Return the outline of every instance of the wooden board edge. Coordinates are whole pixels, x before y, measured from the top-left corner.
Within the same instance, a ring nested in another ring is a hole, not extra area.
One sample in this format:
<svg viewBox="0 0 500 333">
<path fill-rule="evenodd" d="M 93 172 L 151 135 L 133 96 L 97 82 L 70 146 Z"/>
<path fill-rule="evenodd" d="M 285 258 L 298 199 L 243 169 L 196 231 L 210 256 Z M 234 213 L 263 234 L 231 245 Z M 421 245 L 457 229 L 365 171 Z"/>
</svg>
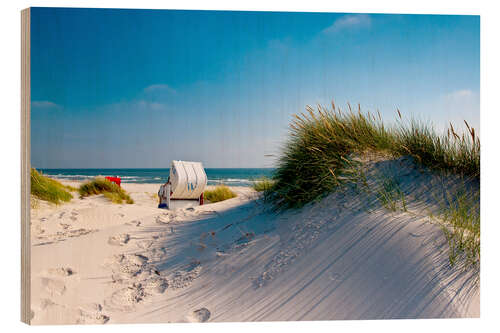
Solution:
<svg viewBox="0 0 500 333">
<path fill-rule="evenodd" d="M 21 11 L 21 321 L 27 324 L 31 323 L 32 314 L 31 309 L 31 259 L 30 252 L 31 247 L 30 230 L 30 153 L 30 107 L 31 103 L 30 86 L 30 15 L 30 7 Z"/>
</svg>

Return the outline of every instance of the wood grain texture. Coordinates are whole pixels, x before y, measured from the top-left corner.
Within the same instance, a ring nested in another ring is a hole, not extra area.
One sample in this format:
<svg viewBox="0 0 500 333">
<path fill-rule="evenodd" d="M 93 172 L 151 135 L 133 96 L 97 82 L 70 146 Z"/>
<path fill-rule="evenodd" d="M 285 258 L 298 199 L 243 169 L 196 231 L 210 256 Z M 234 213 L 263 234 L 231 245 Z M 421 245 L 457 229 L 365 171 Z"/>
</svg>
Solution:
<svg viewBox="0 0 500 333">
<path fill-rule="evenodd" d="M 31 261 L 30 250 L 31 246 L 30 235 L 30 106 L 31 102 L 30 89 L 30 9 L 28 8 L 21 11 L 21 266 L 21 321 L 30 325 L 31 317 Z"/>
</svg>

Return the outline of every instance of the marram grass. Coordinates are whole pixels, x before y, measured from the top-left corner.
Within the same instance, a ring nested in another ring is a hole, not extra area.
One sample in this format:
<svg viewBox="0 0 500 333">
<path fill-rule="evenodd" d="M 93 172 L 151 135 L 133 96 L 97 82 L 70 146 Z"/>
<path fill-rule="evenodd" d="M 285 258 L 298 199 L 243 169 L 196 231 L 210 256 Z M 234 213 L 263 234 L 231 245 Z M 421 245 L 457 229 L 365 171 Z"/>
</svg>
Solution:
<svg viewBox="0 0 500 333">
<path fill-rule="evenodd" d="M 93 195 L 102 194 L 112 202 L 120 204 L 124 202 L 128 204 L 133 204 L 134 202 L 132 198 L 128 195 L 126 191 L 116 184 L 102 177 L 97 177 L 89 182 L 82 184 L 78 190 L 81 197 L 85 197 Z"/>
<path fill-rule="evenodd" d="M 453 195 L 449 193 L 447 195 L 448 204 L 443 207 L 440 217 L 442 223 L 442 229 L 449 245 L 449 260 L 451 265 L 455 264 L 459 258 L 464 257 L 466 265 L 478 265 L 480 257 L 480 198 L 479 192 L 468 193 L 465 191 L 461 191 Z"/>
<path fill-rule="evenodd" d="M 275 182 L 267 177 L 263 177 L 259 179 L 258 179 L 253 182 L 252 187 L 255 191 L 259 192 L 263 192 L 268 191 L 273 188 L 272 187 L 274 183 Z"/>
<path fill-rule="evenodd" d="M 208 190 L 204 192 L 204 198 L 213 203 L 233 198 L 237 196 L 228 186 L 224 185 L 218 185 L 212 190 Z"/>
<path fill-rule="evenodd" d="M 266 198 L 271 199 L 276 209 L 296 208 L 322 198 L 348 179 L 352 170 L 352 156 L 369 152 L 383 154 L 389 157 L 411 156 L 420 164 L 435 170 L 454 173 L 473 178 L 480 178 L 480 143 L 474 128 L 465 123 L 469 133 L 458 135 L 451 124 L 447 135 L 439 135 L 431 127 L 413 120 L 404 121 L 398 109 L 399 120 L 394 126 L 385 126 L 379 114 L 376 116 L 368 112 L 362 112 L 359 106 L 357 111 L 353 111 L 349 104 L 349 111 L 343 112 L 332 103 L 332 108 L 328 110 L 320 106 L 315 110 L 311 107 L 307 107 L 307 113 L 296 115 L 290 126 L 290 136 L 284 147 L 272 180 L 274 181 L 272 187 L 266 191 Z"/>
<path fill-rule="evenodd" d="M 349 111 L 343 112 L 332 103 L 332 108 L 328 110 L 320 106 L 315 110 L 308 106 L 306 114 L 296 115 L 290 126 L 290 137 L 284 147 L 272 180 L 272 186 L 265 190 L 265 198 L 271 201 L 277 210 L 301 207 L 308 203 L 322 198 L 343 184 L 359 181 L 360 177 L 356 176 L 357 162 L 352 158 L 368 153 L 380 154 L 389 158 L 397 158 L 403 156 L 410 156 L 419 164 L 435 171 L 450 174 L 458 175 L 465 179 L 480 180 L 480 141 L 475 130 L 465 121 L 467 132 L 459 136 L 451 123 L 445 136 L 437 134 L 433 127 L 413 120 L 405 121 L 398 109 L 399 120 L 392 126 L 385 126 L 379 114 L 375 115 L 368 112 L 362 112 L 359 106 L 357 111 L 353 111 L 349 104 Z M 449 245 L 450 264 L 454 265 L 459 257 L 466 256 L 468 263 L 475 265 L 479 262 L 480 250 L 480 233 L 479 192 L 472 198 L 458 195 L 450 198 L 451 204 L 444 208 L 440 218 L 444 223 L 443 230 Z M 397 184 L 385 181 L 378 189 L 377 197 L 381 205 L 392 211 L 400 210 L 407 211 L 406 197 Z"/>
<path fill-rule="evenodd" d="M 31 170 L 31 193 L 35 198 L 57 204 L 70 201 L 73 197 L 69 191 L 77 190 L 69 186 L 66 186 L 55 180 L 45 176 L 40 172 L 33 168 Z"/>
</svg>

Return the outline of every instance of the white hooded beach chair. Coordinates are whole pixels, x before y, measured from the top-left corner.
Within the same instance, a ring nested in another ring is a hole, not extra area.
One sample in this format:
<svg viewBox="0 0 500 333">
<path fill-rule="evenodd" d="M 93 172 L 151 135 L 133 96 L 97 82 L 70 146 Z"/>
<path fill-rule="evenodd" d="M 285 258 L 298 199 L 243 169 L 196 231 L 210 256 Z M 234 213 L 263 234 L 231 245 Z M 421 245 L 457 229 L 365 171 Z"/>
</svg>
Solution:
<svg viewBox="0 0 500 333">
<path fill-rule="evenodd" d="M 164 208 L 171 209 L 172 205 L 171 201 L 174 200 L 183 201 L 176 206 L 186 206 L 203 205 L 203 192 L 207 185 L 207 177 L 205 171 L 201 162 L 176 161 L 174 160 L 171 164 L 169 178 L 167 182 L 161 186 L 158 195 L 160 200 L 158 208 Z"/>
</svg>

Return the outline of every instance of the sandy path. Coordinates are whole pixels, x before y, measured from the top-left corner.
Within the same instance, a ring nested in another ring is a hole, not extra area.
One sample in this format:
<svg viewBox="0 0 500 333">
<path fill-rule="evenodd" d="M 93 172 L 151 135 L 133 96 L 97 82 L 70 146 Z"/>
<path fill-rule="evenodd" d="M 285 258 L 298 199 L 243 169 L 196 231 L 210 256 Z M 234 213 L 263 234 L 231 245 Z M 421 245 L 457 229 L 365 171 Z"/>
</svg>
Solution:
<svg viewBox="0 0 500 333">
<path fill-rule="evenodd" d="M 196 208 L 171 211 L 157 209 L 152 194 L 156 192 L 157 185 L 124 185 L 137 203 L 130 205 L 114 205 L 99 197 L 74 201 L 59 207 L 40 208 L 33 213 L 33 233 L 45 239 L 33 238 L 32 257 L 33 323 L 93 323 L 215 321 L 308 320 L 404 318 L 475 317 L 479 316 L 479 293 L 476 272 L 449 266 L 446 241 L 439 227 L 433 224 L 417 203 L 411 204 L 408 212 L 389 212 L 383 207 L 368 208 L 357 193 L 346 191 L 332 194 L 319 203 L 308 206 L 301 210 L 278 214 L 268 211 L 251 190 L 239 187 L 237 198 Z M 424 180 L 425 176 L 406 171 L 407 187 Z M 61 220 L 73 223 L 66 229 L 60 229 L 59 215 L 63 212 Z M 86 233 L 71 235 L 71 230 L 92 230 Z"/>
</svg>

